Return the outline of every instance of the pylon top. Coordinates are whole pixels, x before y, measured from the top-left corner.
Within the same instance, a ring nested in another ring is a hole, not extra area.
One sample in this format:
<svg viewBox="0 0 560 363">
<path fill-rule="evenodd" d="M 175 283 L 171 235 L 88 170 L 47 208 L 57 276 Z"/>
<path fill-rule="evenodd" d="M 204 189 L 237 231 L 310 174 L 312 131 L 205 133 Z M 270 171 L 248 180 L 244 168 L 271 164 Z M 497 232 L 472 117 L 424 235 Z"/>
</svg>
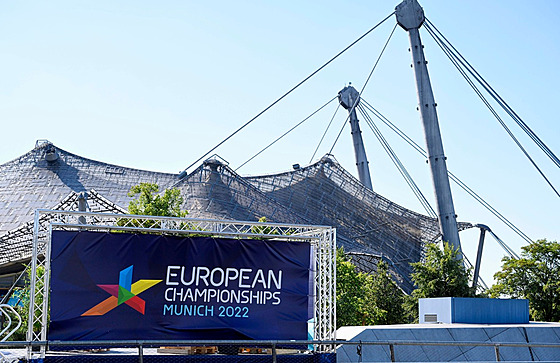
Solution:
<svg viewBox="0 0 560 363">
<path fill-rule="evenodd" d="M 422 25 L 425 19 L 423 9 L 416 0 L 405 0 L 398 5 L 395 9 L 397 21 L 398 24 L 407 31 L 411 29 L 418 28 Z"/>
</svg>

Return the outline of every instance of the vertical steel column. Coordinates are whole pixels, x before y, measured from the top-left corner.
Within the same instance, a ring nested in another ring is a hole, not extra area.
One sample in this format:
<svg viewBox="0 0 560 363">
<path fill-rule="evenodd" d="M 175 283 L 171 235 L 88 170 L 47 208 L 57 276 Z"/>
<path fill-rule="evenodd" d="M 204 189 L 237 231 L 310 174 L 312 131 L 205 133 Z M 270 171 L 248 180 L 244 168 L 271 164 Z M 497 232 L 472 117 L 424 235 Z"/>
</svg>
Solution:
<svg viewBox="0 0 560 363">
<path fill-rule="evenodd" d="M 316 250 L 316 263 L 315 268 L 317 269 L 316 282 L 316 295 L 314 319 L 315 319 L 314 335 L 313 340 L 332 340 L 336 339 L 336 259 L 336 229 L 330 228 L 321 233 L 320 239 L 315 246 Z M 334 350 L 332 346 L 319 345 L 315 345 L 315 349 L 320 352 L 328 352 Z"/>
<path fill-rule="evenodd" d="M 316 243 L 315 262 L 315 266 L 316 272 L 315 279 L 315 294 L 314 323 L 315 321 L 314 330 L 314 339 L 318 340 L 322 339 L 324 331 L 324 327 L 323 312 L 324 302 L 323 279 L 325 272 L 322 267 L 323 259 L 323 246 L 322 239 Z"/>
<path fill-rule="evenodd" d="M 359 103 L 359 93 L 353 86 L 348 86 L 339 92 L 338 96 L 340 104 L 349 111 L 349 120 L 351 127 L 351 131 L 354 147 L 355 156 L 359 179 L 361 183 L 369 189 L 373 190 L 369 167 L 358 119 L 356 112 L 356 108 Z"/>
<path fill-rule="evenodd" d="M 45 242 L 44 259 L 44 267 L 42 288 L 43 292 L 43 304 L 41 308 L 42 309 L 41 326 L 41 333 L 40 339 L 43 341 L 47 341 L 47 335 L 49 310 L 50 306 L 49 304 L 50 294 L 50 265 L 51 253 L 52 231 L 52 225 L 49 224 L 48 229 L 47 241 Z M 44 358 L 46 353 L 46 346 L 41 346 L 41 357 Z"/>
<path fill-rule="evenodd" d="M 84 212 L 87 211 L 87 200 L 88 196 L 86 192 L 80 192 L 78 196 L 78 211 Z M 85 216 L 80 216 L 78 219 L 80 224 L 86 224 L 86 220 Z"/>
<path fill-rule="evenodd" d="M 276 345 L 274 342 L 272 345 L 272 363 L 277 363 L 277 352 Z"/>
<path fill-rule="evenodd" d="M 405 0 L 396 7 L 396 17 L 399 25 L 408 31 L 410 40 L 413 63 L 415 74 L 420 110 L 424 128 L 429 160 L 436 197 L 438 213 L 438 220 L 442 234 L 443 241 L 448 242 L 460 252 L 459 256 L 462 256 L 457 224 L 446 164 L 435 103 L 420 37 L 419 30 L 425 19 L 423 10 L 416 0 Z"/>
<path fill-rule="evenodd" d="M 490 231 L 490 230 L 486 225 L 478 224 L 477 223 L 476 227 L 480 228 L 480 232 L 478 248 L 477 253 L 476 261 L 474 269 L 472 287 L 475 288 L 477 287 L 479 276 L 479 271 L 480 271 L 482 255 L 483 251 L 483 247 L 485 239 L 485 234 L 487 230 Z"/>
<path fill-rule="evenodd" d="M 30 296 L 28 302 L 29 306 L 28 321 L 28 327 L 26 337 L 27 341 L 34 341 L 33 330 L 33 326 L 35 311 L 36 280 L 37 276 L 36 271 L 38 263 L 38 238 L 40 223 L 40 218 L 39 211 L 36 209 L 34 217 L 33 240 L 31 266 Z M 32 357 L 32 347 L 30 344 L 27 348 L 27 360 L 29 361 Z"/>
<path fill-rule="evenodd" d="M 335 340 L 337 339 L 336 334 L 336 319 L 337 315 L 336 302 L 336 282 L 337 278 L 336 269 L 336 259 L 337 247 L 336 243 L 337 237 L 337 232 L 335 228 L 330 229 L 330 248 L 332 252 L 331 265 L 331 273 L 332 279 L 330 283 L 331 289 L 331 298 L 330 302 L 331 310 L 331 316 L 330 314 L 332 324 L 331 329 L 331 338 L 329 339 Z M 335 346 L 332 346 L 333 351 L 335 350 Z"/>
</svg>

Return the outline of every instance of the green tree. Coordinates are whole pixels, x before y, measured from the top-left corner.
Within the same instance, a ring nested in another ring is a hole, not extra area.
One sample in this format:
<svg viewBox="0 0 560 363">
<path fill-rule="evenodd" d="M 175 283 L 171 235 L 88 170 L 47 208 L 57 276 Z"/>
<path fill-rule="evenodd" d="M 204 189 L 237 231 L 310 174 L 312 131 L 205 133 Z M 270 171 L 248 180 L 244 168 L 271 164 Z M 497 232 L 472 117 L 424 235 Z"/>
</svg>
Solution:
<svg viewBox="0 0 560 363">
<path fill-rule="evenodd" d="M 129 214 L 155 216 L 184 217 L 189 213 L 185 210 L 181 210 L 181 206 L 184 200 L 178 188 L 167 189 L 160 193 L 158 185 L 153 183 L 142 183 L 132 187 L 127 196 L 135 198 L 129 203 L 128 210 Z M 160 228 L 161 224 L 160 221 L 123 218 L 116 223 L 120 226 L 132 226 L 150 228 Z"/>
<path fill-rule="evenodd" d="M 355 266 L 348 261 L 342 249 L 338 249 L 336 257 L 336 312 L 337 310 L 336 323 L 337 327 L 346 326 L 366 325 L 369 323 L 365 300 L 365 286 L 366 276 L 358 272 Z M 369 315 L 377 315 L 377 310 L 373 309 Z"/>
<path fill-rule="evenodd" d="M 27 333 L 29 321 L 30 284 L 31 278 L 31 267 L 27 266 L 25 270 L 24 283 L 24 288 L 17 288 L 21 291 L 19 295 L 21 303 L 16 306 L 16 310 L 21 317 L 22 323 L 18 329 L 9 339 L 13 341 L 27 341 Z M 38 266 L 36 276 L 37 279 L 36 286 L 41 291 L 43 284 L 42 285 L 45 270 L 43 266 Z M 36 305 L 40 306 L 43 302 L 43 296 L 39 294 L 36 297 Z M 36 335 L 40 333 L 40 323 L 34 323 L 34 331 Z M 39 312 L 35 309 L 35 314 L 36 318 L 39 317 Z"/>
<path fill-rule="evenodd" d="M 181 209 L 184 199 L 181 195 L 179 189 L 175 188 L 164 190 L 163 194 L 159 194 L 159 185 L 152 183 L 143 183 L 133 186 L 128 194 L 129 197 L 135 198 L 129 203 L 128 210 L 130 214 L 157 216 L 183 217 L 187 215 L 187 211 Z"/>
<path fill-rule="evenodd" d="M 405 311 L 403 305 L 405 297 L 404 293 L 391 278 L 387 263 L 381 260 L 378 264 L 376 273 L 372 277 L 369 288 L 371 292 L 369 301 L 369 305 L 377 307 L 378 311 L 375 324 L 385 324 L 383 325 L 406 323 Z"/>
<path fill-rule="evenodd" d="M 279 232 L 275 230 L 273 230 L 273 228 L 269 226 L 255 226 L 251 227 L 251 233 L 255 234 L 268 235 L 275 235 L 279 234 Z M 267 218 L 263 216 L 259 218 L 258 222 L 263 224 L 268 222 Z M 256 239 L 260 239 L 263 237 L 260 237 Z"/>
<path fill-rule="evenodd" d="M 404 315 L 402 305 L 404 294 L 391 279 L 388 273 L 387 265 L 382 261 L 378 266 L 378 271 L 372 275 L 358 272 L 356 268 L 345 256 L 343 249 L 338 249 L 336 259 L 337 279 L 336 283 L 337 293 L 336 299 L 337 309 L 337 327 L 344 326 L 387 324 L 392 324 L 404 322 Z"/>
<path fill-rule="evenodd" d="M 469 283 L 471 271 L 466 269 L 463 265 L 462 261 L 459 257 L 459 251 L 445 241 L 441 249 L 438 244 L 433 243 L 427 244 L 424 261 L 411 263 L 414 272 L 410 275 L 416 287 L 406 300 L 405 307 L 412 322 L 418 320 L 418 300 L 422 298 L 445 297 L 476 297 L 475 290 L 470 287 Z"/>
<path fill-rule="evenodd" d="M 560 321 L 560 244 L 554 240 L 550 242 L 545 239 L 541 239 L 522 248 L 521 259 L 506 257 L 502 258 L 502 269 L 494 275 L 496 282 L 490 289 L 490 296 L 494 297 L 505 296 L 513 298 L 524 298 L 529 299 L 531 319 L 539 321 Z"/>
</svg>

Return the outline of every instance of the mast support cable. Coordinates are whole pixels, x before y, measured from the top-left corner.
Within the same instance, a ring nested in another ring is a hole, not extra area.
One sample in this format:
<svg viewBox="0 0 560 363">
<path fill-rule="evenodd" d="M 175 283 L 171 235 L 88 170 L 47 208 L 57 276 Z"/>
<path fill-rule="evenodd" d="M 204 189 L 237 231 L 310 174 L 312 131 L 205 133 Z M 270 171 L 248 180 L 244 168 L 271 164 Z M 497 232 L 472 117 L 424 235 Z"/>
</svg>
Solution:
<svg viewBox="0 0 560 363">
<path fill-rule="evenodd" d="M 287 96 L 298 88 L 308 80 L 318 73 L 353 46 L 381 25 L 395 14 L 395 12 L 393 12 L 386 17 L 349 45 L 325 63 L 276 100 L 228 136 L 187 167 L 180 175 L 186 174 L 186 171 L 196 164 L 219 147 L 243 129 L 259 117 L 278 103 Z"/>
</svg>

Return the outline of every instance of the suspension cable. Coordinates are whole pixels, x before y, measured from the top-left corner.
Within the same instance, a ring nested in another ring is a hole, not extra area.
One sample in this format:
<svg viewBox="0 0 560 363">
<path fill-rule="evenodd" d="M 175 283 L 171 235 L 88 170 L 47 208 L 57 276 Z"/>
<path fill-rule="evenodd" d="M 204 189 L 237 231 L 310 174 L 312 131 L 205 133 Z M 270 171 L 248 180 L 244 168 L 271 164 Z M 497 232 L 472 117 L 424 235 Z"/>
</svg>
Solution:
<svg viewBox="0 0 560 363">
<path fill-rule="evenodd" d="M 347 124 L 347 122 L 350 116 L 350 113 L 348 113 L 340 130 L 328 153 L 328 154 L 332 154 L 333 150 L 343 131 Z M 354 109 L 354 106 L 351 108 Z"/>
<path fill-rule="evenodd" d="M 335 96 L 330 100 L 322 106 L 305 118 L 290 129 L 283 134 L 257 153 L 242 164 L 234 170 L 235 172 L 251 161 L 274 144 L 288 134 L 294 130 L 305 122 L 328 105 L 338 97 Z"/>
<path fill-rule="evenodd" d="M 488 231 L 492 236 L 502 247 L 511 257 L 515 259 L 519 259 L 519 256 L 502 240 L 491 230 L 488 230 Z"/>
<path fill-rule="evenodd" d="M 461 180 L 459 178 L 449 171 L 448 170 L 448 174 L 451 180 L 453 181 L 489 211 L 513 231 L 528 243 L 534 242 L 523 232 L 515 225 L 511 222 L 485 200 L 481 197 Z"/>
<path fill-rule="evenodd" d="M 363 106 L 358 104 L 358 109 L 368 125 L 390 158 L 393 163 L 401 174 L 423 207 L 430 216 L 437 219 L 437 215 L 413 179 L 392 148 L 382 134 Z"/>
<path fill-rule="evenodd" d="M 359 102 L 360 98 L 372 76 L 372 75 L 376 68 L 393 35 L 398 24 L 395 24 L 377 59 L 376 60 L 359 94 L 359 95 L 354 102 L 344 122 L 343 126 L 340 131 L 335 140 L 330 150 L 329 149 L 329 154 L 332 154 L 334 148 L 351 114 L 355 109 Z"/>
<path fill-rule="evenodd" d="M 440 40 L 435 37 L 431 30 L 427 30 L 438 44 L 459 72 L 486 106 L 511 138 L 547 183 L 559 198 L 560 194 L 548 178 L 540 168 L 522 145 L 492 106 L 482 93 L 466 73 L 460 66 L 456 59 L 450 52 L 449 48 L 444 44 L 439 42 Z"/>
<path fill-rule="evenodd" d="M 396 29 L 398 24 L 395 24 L 391 32 L 382 49 L 377 59 L 364 84 L 360 93 L 360 95 L 362 94 L 366 86 L 370 80 L 377 66 L 387 47 Z"/>
<path fill-rule="evenodd" d="M 445 42 L 453 51 L 454 57 L 460 59 L 461 63 L 486 90 L 495 100 L 512 118 L 519 126 L 541 149 L 553 162 L 557 166 L 560 168 L 560 160 L 552 151 L 521 118 L 503 99 L 490 85 L 476 70 L 434 25 L 429 19 L 427 19 L 426 29 L 430 28 L 433 33 L 437 32 L 438 38 L 441 37 Z"/>
<path fill-rule="evenodd" d="M 274 106 L 291 93 L 298 88 L 304 83 L 322 70 L 337 58 L 377 28 L 387 20 L 393 16 L 396 12 L 393 12 L 349 45 L 313 72 L 284 94 L 251 119 L 228 136 L 187 167 L 185 171 L 189 169 L 200 161 L 243 129 L 267 111 Z"/>
<path fill-rule="evenodd" d="M 382 114 L 364 99 L 361 99 L 365 105 L 373 114 L 402 138 L 410 145 L 425 157 L 427 157 L 426 151 L 413 140 L 390 121 Z"/>
<path fill-rule="evenodd" d="M 516 226 L 469 187 L 451 172 L 447 171 L 450 178 L 454 182 L 490 212 L 503 223 L 523 239 L 529 243 L 532 243 L 532 240 Z M 427 152 L 402 131 L 382 114 L 367 102 L 366 100 L 362 99 L 363 103 L 373 114 L 410 145 L 425 158 L 427 157 Z"/>
<path fill-rule="evenodd" d="M 560 198 L 560 194 L 544 173 L 515 136 L 491 105 L 460 65 L 461 64 L 456 55 L 453 54 L 449 48 L 433 31 L 426 23 L 426 28 L 428 32 L 440 47 L 456 68 L 486 106 L 504 129 L 520 149 L 557 195 Z"/>
<path fill-rule="evenodd" d="M 313 160 L 327 133 L 340 107 L 340 103 L 338 103 L 338 105 L 333 115 L 330 120 L 330 121 L 318 144 L 311 158 L 310 159 L 309 164 L 312 163 Z"/>
</svg>

